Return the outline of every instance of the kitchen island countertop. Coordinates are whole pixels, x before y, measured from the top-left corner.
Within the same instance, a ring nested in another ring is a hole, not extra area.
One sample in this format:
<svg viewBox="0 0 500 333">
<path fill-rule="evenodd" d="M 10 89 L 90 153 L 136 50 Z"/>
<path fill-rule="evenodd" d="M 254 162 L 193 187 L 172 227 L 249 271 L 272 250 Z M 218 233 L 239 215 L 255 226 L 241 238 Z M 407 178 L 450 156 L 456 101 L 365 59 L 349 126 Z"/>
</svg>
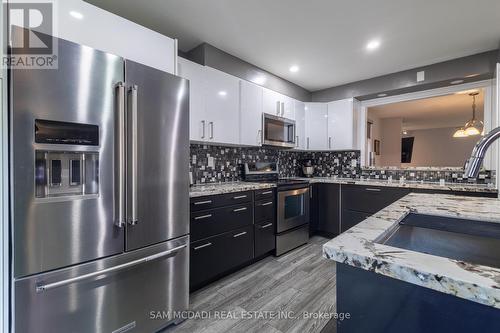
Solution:
<svg viewBox="0 0 500 333">
<path fill-rule="evenodd" d="M 335 261 L 413 284 L 500 309 L 500 269 L 432 255 L 389 246 L 377 243 L 379 239 L 391 232 L 403 218 L 410 213 L 424 214 L 483 221 L 494 223 L 500 223 L 500 201 L 495 198 L 480 198 L 441 194 L 427 194 L 411 193 L 397 201 L 328 242 L 323 247 L 323 256 Z"/>
</svg>

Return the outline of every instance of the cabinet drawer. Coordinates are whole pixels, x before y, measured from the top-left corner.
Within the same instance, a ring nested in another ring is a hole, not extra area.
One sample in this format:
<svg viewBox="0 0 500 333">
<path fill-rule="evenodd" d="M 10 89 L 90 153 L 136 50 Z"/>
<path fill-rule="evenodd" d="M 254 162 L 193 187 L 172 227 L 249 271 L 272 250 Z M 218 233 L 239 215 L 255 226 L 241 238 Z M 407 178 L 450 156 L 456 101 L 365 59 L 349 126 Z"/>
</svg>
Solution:
<svg viewBox="0 0 500 333">
<path fill-rule="evenodd" d="M 267 188 L 269 189 L 256 190 L 254 193 L 254 197 L 255 201 L 269 199 L 274 199 L 275 195 L 275 190 L 272 188 Z"/>
<path fill-rule="evenodd" d="M 253 241 L 254 237 L 253 230 L 253 226 L 242 228 L 205 239 L 191 243 L 190 250 L 190 286 L 191 290 L 195 289 L 230 270 L 239 266 L 249 261 L 253 258 Z"/>
<path fill-rule="evenodd" d="M 260 222 L 265 220 L 269 220 L 274 221 L 276 214 L 276 205 L 274 197 L 269 199 L 255 202 L 255 223 Z"/>
<path fill-rule="evenodd" d="M 253 224 L 253 207 L 252 202 L 248 203 L 202 211 L 192 212 L 191 215 L 190 231 L 192 240 L 198 240 L 249 225 Z"/>
<path fill-rule="evenodd" d="M 372 214 L 343 209 L 342 211 L 341 232 L 344 232 L 367 218 L 372 215 Z"/>
<path fill-rule="evenodd" d="M 396 201 L 409 193 L 408 189 L 384 187 L 353 185 L 343 185 L 341 190 L 342 194 L 342 208 L 366 213 L 375 213 Z"/>
<path fill-rule="evenodd" d="M 266 221 L 268 222 L 263 222 L 255 225 L 255 239 L 254 243 L 255 247 L 255 257 L 258 257 L 275 249 L 275 225 L 273 221 Z"/>
<path fill-rule="evenodd" d="M 253 201 L 253 191 L 245 191 L 243 192 L 238 192 L 216 195 L 191 198 L 190 202 L 191 212 L 210 209 L 219 207 L 232 205 L 249 202 Z"/>
</svg>

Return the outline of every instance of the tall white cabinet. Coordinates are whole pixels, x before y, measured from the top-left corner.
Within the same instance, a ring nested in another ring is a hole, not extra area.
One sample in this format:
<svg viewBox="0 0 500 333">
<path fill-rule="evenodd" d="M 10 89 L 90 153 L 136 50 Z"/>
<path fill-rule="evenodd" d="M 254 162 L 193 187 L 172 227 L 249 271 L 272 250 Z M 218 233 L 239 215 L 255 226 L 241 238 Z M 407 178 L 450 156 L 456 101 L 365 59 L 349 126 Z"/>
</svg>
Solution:
<svg viewBox="0 0 500 333">
<path fill-rule="evenodd" d="M 239 124 L 240 138 L 239 144 L 245 145 L 260 146 L 262 143 L 262 124 L 263 102 L 263 88 L 257 85 L 241 79 L 240 84 L 240 120 Z"/>
<path fill-rule="evenodd" d="M 55 32 L 57 37 L 120 56 L 139 63 L 171 73 L 175 73 L 175 65 L 177 56 L 176 51 L 175 40 L 166 36 L 81 0 L 55 0 L 56 17 L 58 24 L 58 28 Z M 73 10 L 83 15 L 79 20 L 70 14 Z"/>
<path fill-rule="evenodd" d="M 327 103 L 306 103 L 305 108 L 305 127 L 306 137 L 305 148 L 309 150 L 328 150 L 328 145 L 327 135 L 328 125 L 327 120 L 328 114 Z"/>
<path fill-rule="evenodd" d="M 204 141 L 208 140 L 207 127 L 208 123 L 207 122 L 205 110 L 205 67 L 198 64 L 187 60 L 183 58 L 179 58 L 178 65 L 178 75 L 189 80 L 190 93 L 189 94 L 190 122 L 190 140 L 195 141 Z"/>
<path fill-rule="evenodd" d="M 347 99 L 330 102 L 328 104 L 328 149 L 335 150 L 347 150 L 356 149 L 357 143 L 357 133 L 356 129 L 357 125 L 357 121 L 354 98 Z"/>
</svg>

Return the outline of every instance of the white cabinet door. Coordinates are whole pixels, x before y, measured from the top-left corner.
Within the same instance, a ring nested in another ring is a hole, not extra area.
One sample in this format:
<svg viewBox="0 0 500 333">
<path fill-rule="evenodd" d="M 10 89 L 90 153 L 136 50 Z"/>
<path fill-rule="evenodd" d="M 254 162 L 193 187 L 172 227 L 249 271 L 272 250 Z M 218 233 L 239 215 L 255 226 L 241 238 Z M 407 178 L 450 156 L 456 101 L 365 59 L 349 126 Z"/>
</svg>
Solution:
<svg viewBox="0 0 500 333">
<path fill-rule="evenodd" d="M 281 116 L 282 111 L 281 104 L 281 94 L 266 88 L 263 88 L 263 112 L 269 114 L 279 116 Z"/>
<path fill-rule="evenodd" d="M 355 126 L 354 119 L 353 98 L 329 102 L 328 105 L 328 148 L 334 150 L 348 150 L 355 149 Z"/>
<path fill-rule="evenodd" d="M 190 89 L 189 93 L 190 125 L 190 140 L 195 141 L 204 141 L 208 140 L 208 123 L 206 119 L 205 106 L 205 67 L 180 57 L 179 56 L 178 67 L 178 75 L 189 80 L 189 85 Z"/>
<path fill-rule="evenodd" d="M 283 100 L 284 108 L 282 115 L 285 119 L 286 118 L 294 120 L 296 119 L 295 108 L 295 101 L 294 99 L 284 95 L 281 95 Z"/>
<path fill-rule="evenodd" d="M 247 145 L 260 146 L 262 143 L 262 121 L 263 99 L 263 88 L 247 81 L 241 80 L 240 83 L 240 124 L 239 128 L 240 134 L 240 139 L 239 143 L 243 145 Z"/>
<path fill-rule="evenodd" d="M 173 39 L 107 11 L 81 0 L 56 0 L 54 8 L 56 9 L 55 18 L 58 23 L 58 29 L 54 32 L 57 37 L 120 56 L 139 63 L 174 74 L 175 60 L 177 56 L 175 52 L 175 43 Z M 76 12 L 81 14 L 81 18 L 76 18 L 69 13 Z"/>
<path fill-rule="evenodd" d="M 327 116 L 328 118 L 327 103 L 306 103 L 306 149 L 313 150 L 328 150 L 327 129 Z"/>
<path fill-rule="evenodd" d="M 305 111 L 306 103 L 298 101 L 294 101 L 295 118 L 296 124 L 296 149 L 302 149 L 300 150 L 306 149 L 306 109 Z"/>
<path fill-rule="evenodd" d="M 207 121 L 207 128 L 208 140 L 212 142 L 221 143 L 235 144 L 239 143 L 239 79 L 235 77 L 209 67 L 205 67 L 205 109 Z"/>
<path fill-rule="evenodd" d="M 278 116 L 294 120 L 295 118 L 294 99 L 285 95 L 279 93 L 263 87 L 263 112 L 269 114 Z"/>
</svg>

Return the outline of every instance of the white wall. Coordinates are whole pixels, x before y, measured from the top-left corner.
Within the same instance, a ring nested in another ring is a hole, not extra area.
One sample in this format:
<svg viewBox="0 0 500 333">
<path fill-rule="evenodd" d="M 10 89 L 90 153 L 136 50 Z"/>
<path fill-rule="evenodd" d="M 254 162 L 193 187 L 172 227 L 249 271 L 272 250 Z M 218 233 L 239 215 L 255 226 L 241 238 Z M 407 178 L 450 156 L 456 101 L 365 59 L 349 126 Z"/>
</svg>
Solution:
<svg viewBox="0 0 500 333">
<path fill-rule="evenodd" d="M 386 118 L 382 120 L 380 126 L 381 136 L 381 147 L 380 166 L 391 166 L 400 167 L 401 163 L 401 149 L 402 127 L 402 118 Z"/>
<path fill-rule="evenodd" d="M 401 166 L 406 167 L 425 167 L 429 166 L 444 167 L 463 167 L 466 160 L 470 155 L 475 144 L 481 138 L 478 136 L 463 138 L 453 138 L 453 134 L 457 129 L 453 127 L 451 128 L 443 128 L 416 130 L 408 132 L 407 137 L 414 137 L 414 141 L 412 159 L 411 163 L 402 163 Z"/>
</svg>

